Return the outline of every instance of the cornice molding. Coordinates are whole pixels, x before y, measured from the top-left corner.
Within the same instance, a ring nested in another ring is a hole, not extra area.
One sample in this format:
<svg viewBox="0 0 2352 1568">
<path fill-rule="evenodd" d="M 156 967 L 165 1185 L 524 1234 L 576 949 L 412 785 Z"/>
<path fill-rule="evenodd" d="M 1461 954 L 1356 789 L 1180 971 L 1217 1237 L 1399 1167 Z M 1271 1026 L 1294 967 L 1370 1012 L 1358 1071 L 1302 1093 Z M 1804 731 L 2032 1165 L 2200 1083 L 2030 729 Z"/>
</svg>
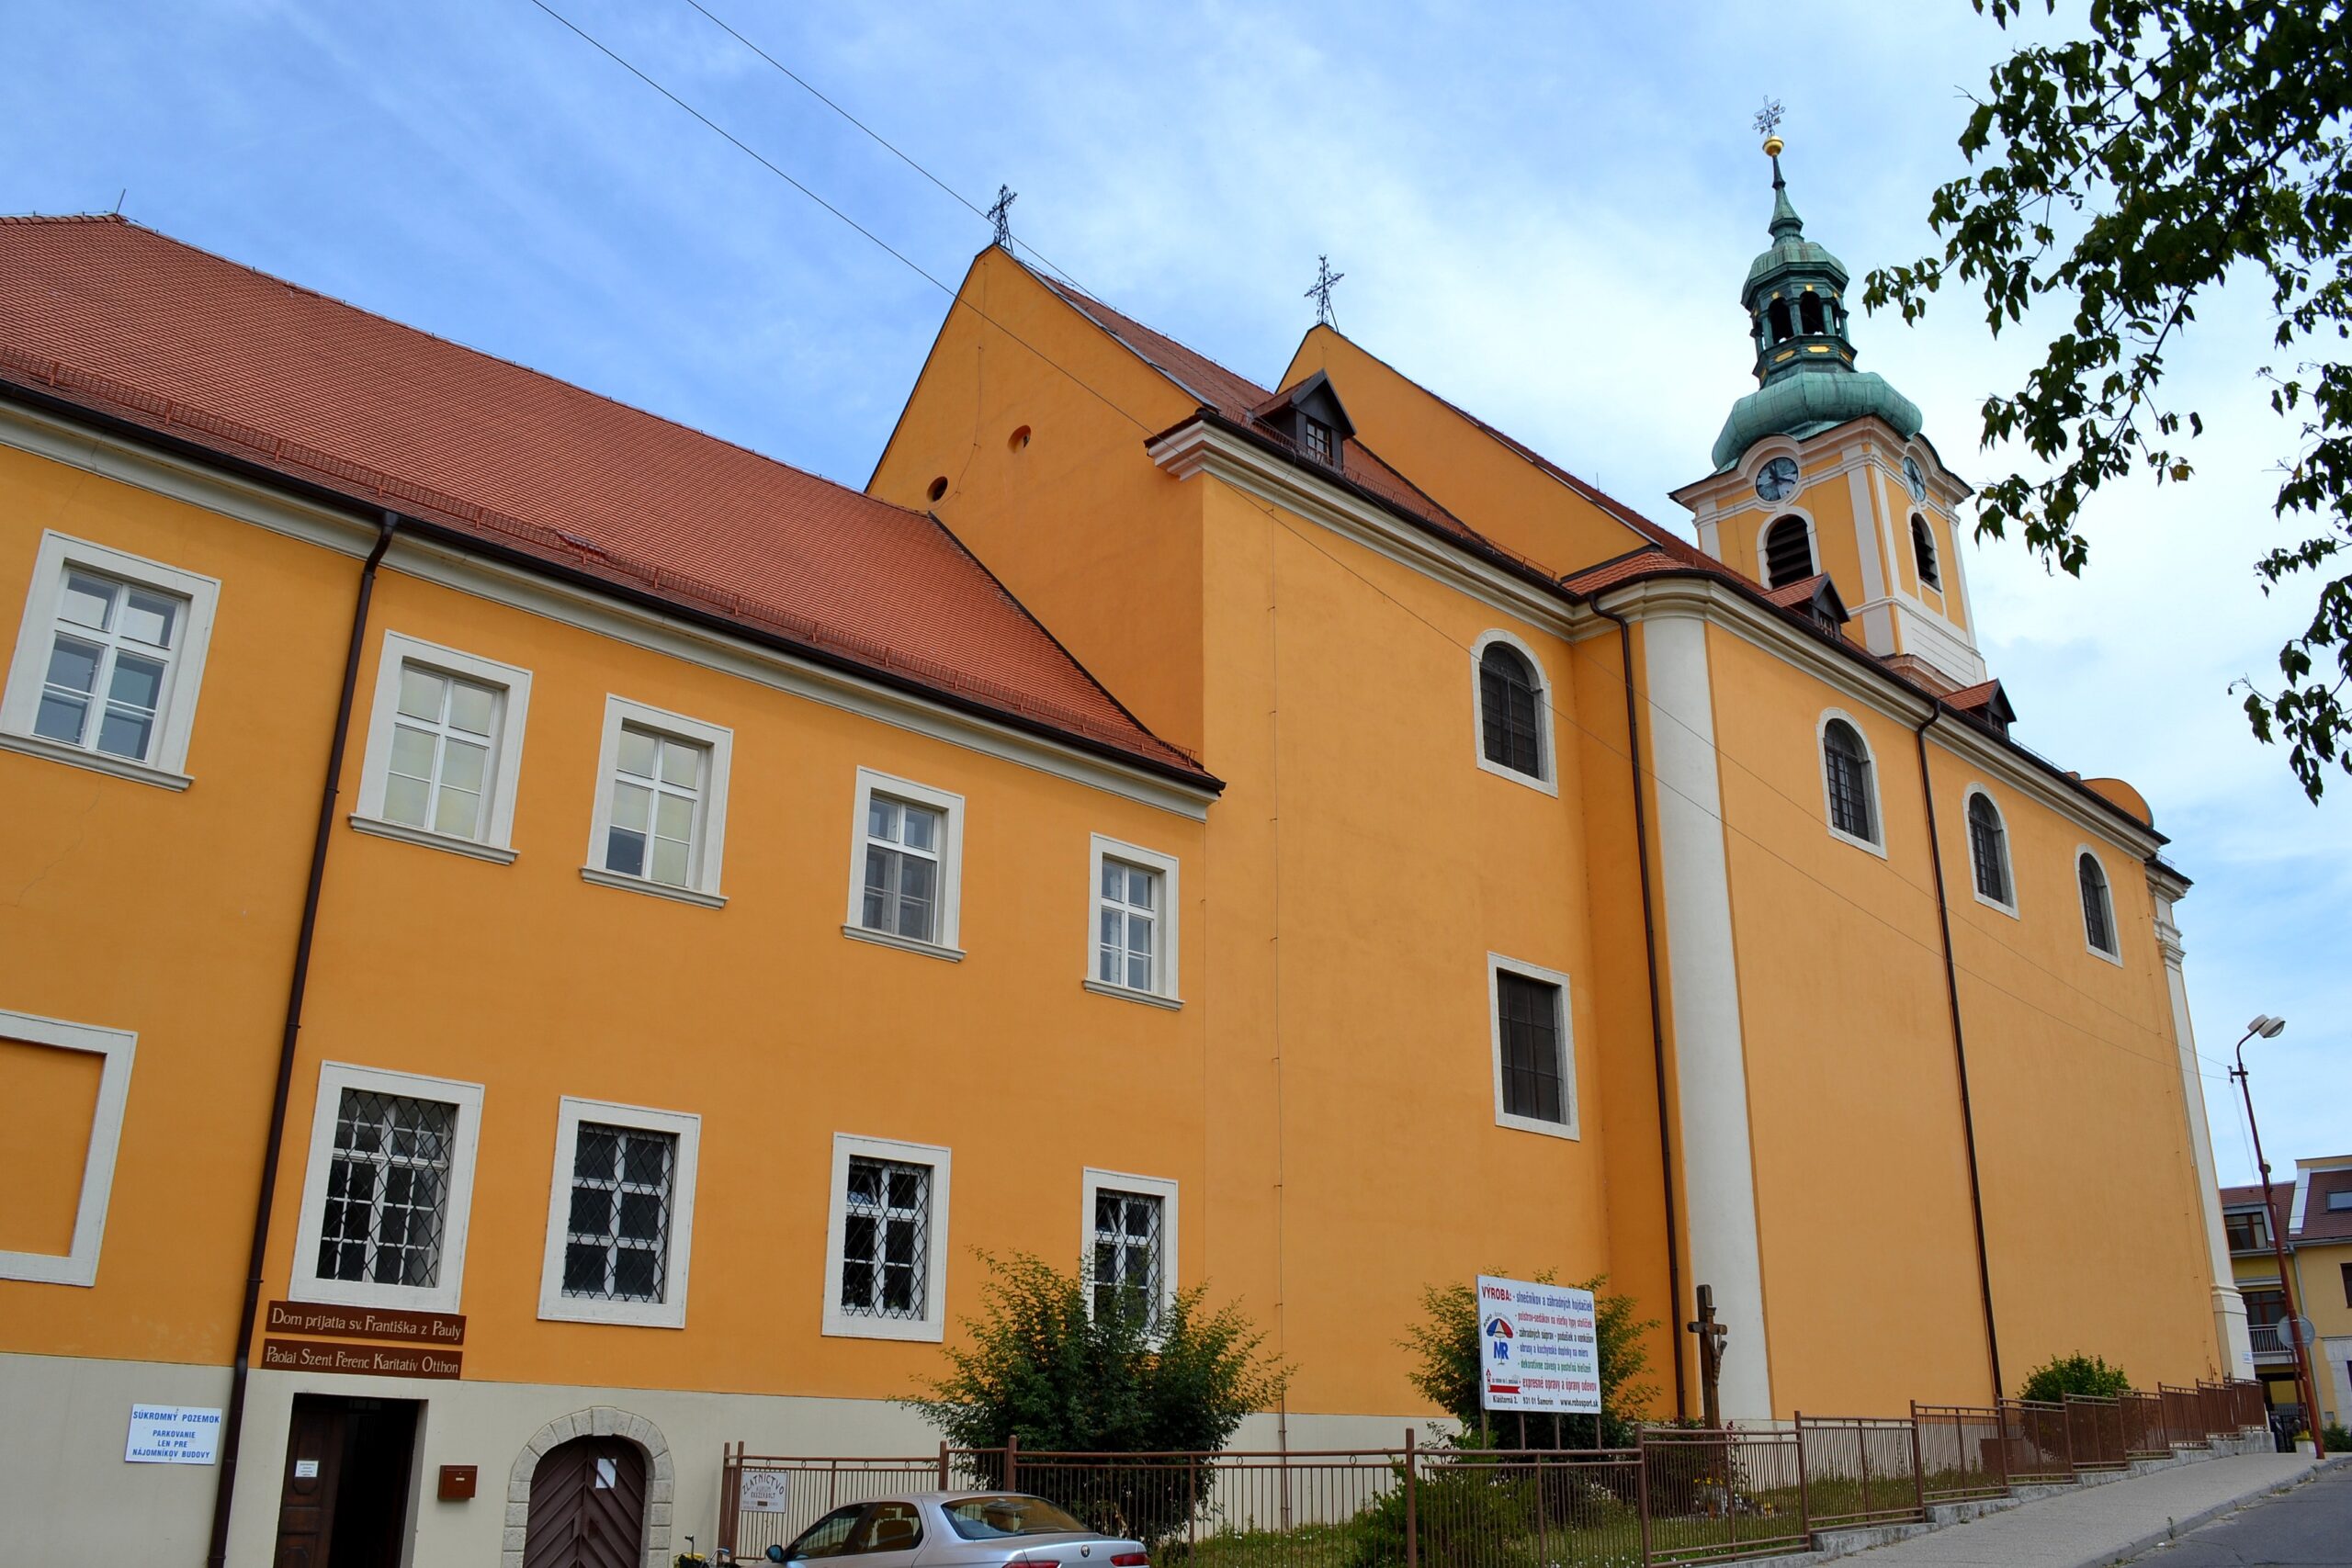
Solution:
<svg viewBox="0 0 2352 1568">
<path fill-rule="evenodd" d="M 1566 638 L 1577 634 L 1582 617 L 1560 591 L 1530 583 L 1476 558 L 1470 552 L 1204 419 L 1195 419 L 1148 443 L 1147 452 L 1159 468 L 1180 480 L 1204 473 L 1261 502 L 1280 507 L 1476 599 L 1488 606 Z"/>
<path fill-rule="evenodd" d="M 449 543 L 405 530 L 398 535 L 384 564 L 418 578 L 858 714 L 883 723 L 1033 768 L 1198 821 L 1216 795 L 1079 748 L 986 721 L 978 716 L 705 626 L 496 560 Z M 377 537 L 375 524 L 274 491 L 266 485 L 15 402 L 0 400 L 0 444 L 354 558 L 363 558 Z"/>
</svg>

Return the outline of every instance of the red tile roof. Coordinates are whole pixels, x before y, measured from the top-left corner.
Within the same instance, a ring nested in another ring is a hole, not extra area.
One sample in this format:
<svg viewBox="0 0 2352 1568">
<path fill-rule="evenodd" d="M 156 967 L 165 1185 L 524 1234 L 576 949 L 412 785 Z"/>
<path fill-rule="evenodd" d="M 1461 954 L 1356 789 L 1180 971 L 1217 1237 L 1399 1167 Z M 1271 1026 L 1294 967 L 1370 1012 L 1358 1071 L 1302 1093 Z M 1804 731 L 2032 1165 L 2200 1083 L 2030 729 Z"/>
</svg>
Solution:
<svg viewBox="0 0 2352 1568">
<path fill-rule="evenodd" d="M 2352 1240 L 2352 1208 L 2330 1210 L 2327 1200 L 2334 1193 L 2352 1193 L 2352 1168 L 2313 1169 L 2308 1172 L 2305 1209 L 2301 1228 L 2293 1232 L 2291 1239 L 2298 1244 Z"/>
<path fill-rule="evenodd" d="M 651 594 L 813 654 L 1198 783 L 1214 783 L 1195 761 L 1137 723 L 937 522 L 701 433 L 277 279 L 116 218 L 0 219 L 0 382 L 145 427 L 373 506 L 384 506 L 628 592 Z"/>
</svg>

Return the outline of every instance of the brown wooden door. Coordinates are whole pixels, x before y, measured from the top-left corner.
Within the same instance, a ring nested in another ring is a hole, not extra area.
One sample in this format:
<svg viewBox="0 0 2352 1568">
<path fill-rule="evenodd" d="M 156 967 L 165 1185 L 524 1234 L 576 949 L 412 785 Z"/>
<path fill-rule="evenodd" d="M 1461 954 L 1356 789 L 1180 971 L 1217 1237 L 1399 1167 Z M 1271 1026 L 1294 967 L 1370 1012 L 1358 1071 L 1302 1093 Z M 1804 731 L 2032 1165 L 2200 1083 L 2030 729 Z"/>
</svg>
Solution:
<svg viewBox="0 0 2352 1568">
<path fill-rule="evenodd" d="M 525 1568 L 638 1568 L 642 1561 L 646 1471 L 642 1452 L 635 1445 L 616 1438 L 581 1438 L 560 1446 L 542 1456 L 533 1476 L 525 1551 Z"/>
<path fill-rule="evenodd" d="M 331 1540 L 345 1440 L 345 1412 L 339 1404 L 298 1396 L 293 1403 L 284 1474 L 275 1568 L 329 1568 Z"/>
</svg>

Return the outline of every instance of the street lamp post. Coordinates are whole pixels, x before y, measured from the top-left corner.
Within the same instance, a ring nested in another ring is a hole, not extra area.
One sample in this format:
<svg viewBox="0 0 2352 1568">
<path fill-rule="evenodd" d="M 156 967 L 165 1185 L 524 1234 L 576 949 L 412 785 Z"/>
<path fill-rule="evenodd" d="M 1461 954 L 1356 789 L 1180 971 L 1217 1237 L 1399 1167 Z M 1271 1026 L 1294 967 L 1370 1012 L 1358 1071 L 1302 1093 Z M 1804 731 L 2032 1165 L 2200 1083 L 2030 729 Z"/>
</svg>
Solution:
<svg viewBox="0 0 2352 1568">
<path fill-rule="evenodd" d="M 2258 1168 L 2262 1207 L 2279 1270 L 2285 1316 L 2278 1326 L 2290 1341 L 2293 1355 L 2299 1399 L 2303 1404 L 2303 1421 L 2316 1442 L 2319 1431 L 2319 1411 L 2315 1387 L 2301 1336 L 2296 1330 L 2297 1308 L 2284 1242 L 2283 1228 L 2270 1201 L 2271 1170 L 2264 1156 L 2251 1100 L 2250 1084 L 2243 1061 L 2243 1045 L 2256 1035 L 2274 1040 L 2285 1028 L 2285 1020 L 2263 1014 L 2253 1019 L 2235 1048 L 2236 1066 L 2231 1074 L 2242 1089 Z"/>
</svg>

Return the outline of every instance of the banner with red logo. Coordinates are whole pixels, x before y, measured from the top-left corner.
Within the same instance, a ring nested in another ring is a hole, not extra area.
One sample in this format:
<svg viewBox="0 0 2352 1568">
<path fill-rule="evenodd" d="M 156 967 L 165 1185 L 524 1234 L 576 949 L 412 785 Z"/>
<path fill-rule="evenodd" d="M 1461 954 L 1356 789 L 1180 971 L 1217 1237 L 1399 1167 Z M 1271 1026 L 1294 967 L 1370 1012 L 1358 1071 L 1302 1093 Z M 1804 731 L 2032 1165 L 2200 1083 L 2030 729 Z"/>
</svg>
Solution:
<svg viewBox="0 0 2352 1568">
<path fill-rule="evenodd" d="M 1597 1414 L 1601 1409 L 1593 1292 L 1577 1288 L 1481 1276 L 1476 1280 L 1483 1405 L 1486 1410 Z"/>
</svg>

